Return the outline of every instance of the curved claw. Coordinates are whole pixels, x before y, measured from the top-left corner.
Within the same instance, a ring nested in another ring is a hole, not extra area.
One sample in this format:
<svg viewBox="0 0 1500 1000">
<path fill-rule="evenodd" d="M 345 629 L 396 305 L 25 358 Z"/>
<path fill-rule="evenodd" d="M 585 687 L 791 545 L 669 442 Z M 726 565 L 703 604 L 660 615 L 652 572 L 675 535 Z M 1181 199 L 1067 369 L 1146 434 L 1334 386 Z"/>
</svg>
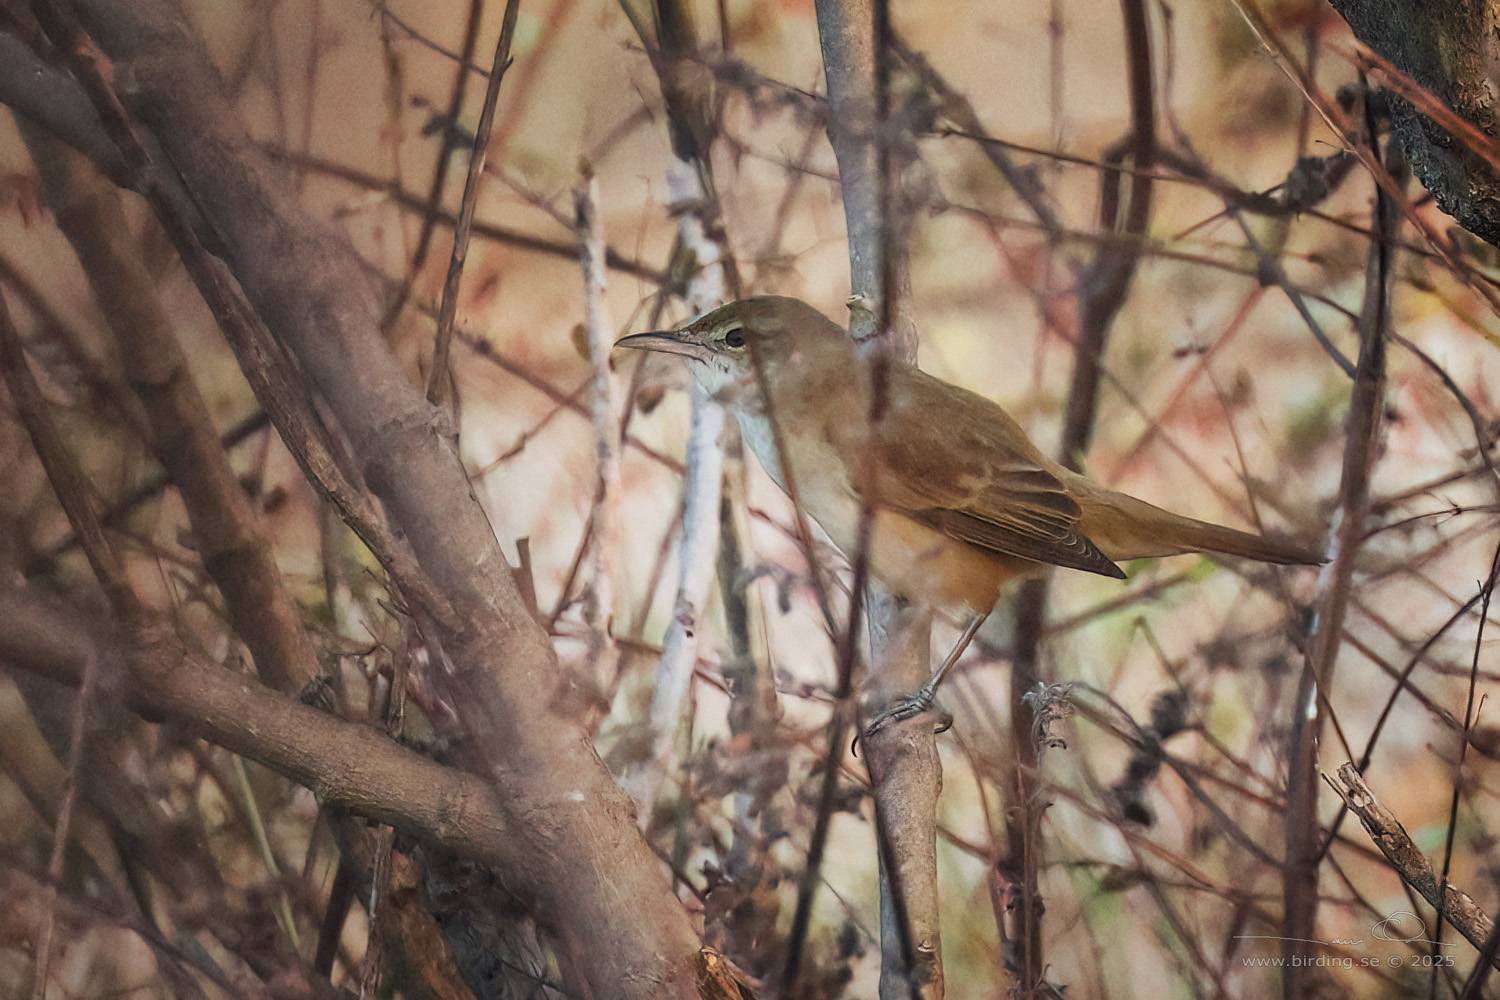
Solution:
<svg viewBox="0 0 1500 1000">
<path fill-rule="evenodd" d="M 878 714 L 865 728 L 861 738 L 867 738 L 876 734 L 887 725 L 915 717 L 932 709 L 936 691 L 930 684 L 897 701 L 884 711 Z M 935 733 L 946 732 L 952 725 L 952 716 L 946 713 L 938 713 L 939 720 L 934 729 Z"/>
</svg>

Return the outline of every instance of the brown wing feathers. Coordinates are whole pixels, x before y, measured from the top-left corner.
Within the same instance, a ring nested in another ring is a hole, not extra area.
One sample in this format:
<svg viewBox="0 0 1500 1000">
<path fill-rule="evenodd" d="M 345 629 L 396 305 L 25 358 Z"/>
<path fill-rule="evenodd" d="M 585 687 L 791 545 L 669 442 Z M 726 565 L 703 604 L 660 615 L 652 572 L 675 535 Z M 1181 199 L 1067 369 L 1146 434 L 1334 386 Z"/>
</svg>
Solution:
<svg viewBox="0 0 1500 1000">
<path fill-rule="evenodd" d="M 1127 575 L 1103 554 L 1088 538 L 1072 528 L 1059 528 L 1054 534 L 1044 535 L 1034 530 L 1017 530 L 1013 527 L 1002 526 L 952 509 L 935 508 L 926 510 L 908 512 L 912 518 L 949 536 L 986 549 L 1044 563 L 1091 572 L 1123 580 Z"/>
<path fill-rule="evenodd" d="M 998 553 L 1119 578 L 1126 576 L 1114 561 L 1191 551 L 1211 551 L 1273 562 L 1316 564 L 1323 556 L 1303 546 L 1187 518 L 1105 488 L 1048 460 L 1031 443 L 1022 429 L 998 404 L 909 367 L 889 369 L 890 406 L 878 432 L 879 467 L 872 498 L 875 505 L 901 514 L 957 540 Z"/>
<path fill-rule="evenodd" d="M 1119 578 L 1125 574 L 1076 528 L 1083 511 L 1060 479 L 1046 468 L 1047 460 L 1032 446 L 1021 428 L 997 404 L 935 380 L 914 368 L 891 370 L 891 406 L 886 415 L 879 444 L 881 463 L 876 502 L 956 539 L 1000 553 Z M 906 433 L 903 422 L 920 418 L 924 433 Z"/>
</svg>

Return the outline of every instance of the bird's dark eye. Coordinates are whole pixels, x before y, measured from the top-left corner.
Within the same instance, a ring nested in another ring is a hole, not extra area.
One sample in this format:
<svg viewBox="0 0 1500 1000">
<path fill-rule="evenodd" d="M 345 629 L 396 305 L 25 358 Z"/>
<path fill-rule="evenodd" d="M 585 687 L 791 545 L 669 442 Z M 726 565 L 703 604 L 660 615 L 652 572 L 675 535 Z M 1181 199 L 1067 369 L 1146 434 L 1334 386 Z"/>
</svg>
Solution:
<svg viewBox="0 0 1500 1000">
<path fill-rule="evenodd" d="M 727 331 L 724 336 L 724 346 L 734 349 L 745 347 L 745 338 L 742 328 L 736 327 Z"/>
</svg>

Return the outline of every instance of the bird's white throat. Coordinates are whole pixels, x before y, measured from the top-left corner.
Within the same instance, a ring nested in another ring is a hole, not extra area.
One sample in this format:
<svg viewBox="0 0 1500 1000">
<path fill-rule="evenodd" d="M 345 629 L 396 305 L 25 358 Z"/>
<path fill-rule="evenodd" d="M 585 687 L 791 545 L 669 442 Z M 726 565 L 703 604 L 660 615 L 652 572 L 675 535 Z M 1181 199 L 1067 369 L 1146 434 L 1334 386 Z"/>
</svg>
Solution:
<svg viewBox="0 0 1500 1000">
<path fill-rule="evenodd" d="M 753 451 L 763 468 L 785 492 L 786 485 L 780 464 L 775 438 L 770 421 L 763 412 L 750 412 L 735 407 L 732 411 L 740 428 L 743 441 Z"/>
</svg>

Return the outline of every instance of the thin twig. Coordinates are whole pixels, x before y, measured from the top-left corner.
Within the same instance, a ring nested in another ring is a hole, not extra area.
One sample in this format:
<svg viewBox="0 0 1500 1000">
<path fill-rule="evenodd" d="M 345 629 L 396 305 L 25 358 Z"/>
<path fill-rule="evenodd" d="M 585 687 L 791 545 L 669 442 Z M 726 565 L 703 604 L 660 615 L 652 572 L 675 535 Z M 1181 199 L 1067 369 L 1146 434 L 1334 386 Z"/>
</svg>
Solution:
<svg viewBox="0 0 1500 1000">
<path fill-rule="evenodd" d="M 1466 784 L 1465 774 L 1476 715 L 1479 705 L 1475 695 L 1484 634 L 1495 586 L 1500 577 L 1500 545 L 1497 545 L 1492 556 L 1488 577 L 1481 588 L 1481 601 L 1469 672 L 1465 709 L 1457 758 L 1453 766 L 1453 778 L 1439 884 L 1446 886 L 1451 871 L 1455 838 L 1457 833 L 1459 803 Z M 1443 922 L 1450 919 L 1447 909 L 1447 893 L 1435 904 L 1439 921 L 1434 936 L 1432 951 L 1436 954 L 1441 942 Z M 1488 940 L 1494 932 L 1492 927 L 1483 937 Z M 1431 972 L 1436 977 L 1438 965 L 1434 962 Z M 1432 984 L 1432 994 L 1436 995 L 1436 980 Z M 1489 957 L 1495 961 L 1493 950 Z"/>
<path fill-rule="evenodd" d="M 35 977 L 33 984 L 32 1000 L 45 1000 L 57 915 L 56 909 L 58 888 L 62 883 L 68 846 L 71 839 L 74 814 L 78 796 L 78 779 L 84 755 L 91 711 L 98 685 L 100 666 L 98 657 L 89 657 L 85 664 L 74 712 L 69 744 L 69 757 L 63 780 L 59 805 L 53 831 L 53 843 L 48 865 L 48 881 L 44 889 L 43 914 L 35 945 Z"/>
<path fill-rule="evenodd" d="M 102 531 L 86 480 L 66 449 L 24 355 L 24 349 L 2 293 L 0 297 L 0 370 L 15 408 L 30 437 L 55 492 L 81 540 L 94 572 L 117 614 L 130 621 L 141 621 L 144 610 L 125 576 L 123 565 Z M 79 770 L 83 757 L 90 708 L 98 681 L 98 656 L 88 656 L 83 664 L 82 681 L 72 724 L 69 758 L 56 819 L 41 924 L 37 931 L 35 972 L 32 1000 L 43 1000 L 46 991 L 56 918 L 57 887 L 62 879 L 76 801 Z"/>
<path fill-rule="evenodd" d="M 461 63 L 464 70 L 488 79 L 488 72 L 482 67 L 435 42 L 390 10 L 389 5 L 381 0 L 365 0 L 380 15 L 383 25 L 392 25 L 413 41 L 453 62 Z"/>
<path fill-rule="evenodd" d="M 449 359 L 459 289 L 478 197 L 479 182 L 484 173 L 500 85 L 511 61 L 510 50 L 519 9 L 519 0 L 507 0 L 500 36 L 497 42 L 492 69 L 488 81 L 454 233 L 451 257 L 442 292 L 432 363 L 427 386 L 427 399 L 436 405 L 451 407 L 456 402 Z"/>
<path fill-rule="evenodd" d="M 977 136 L 987 133 L 971 102 L 944 79 L 924 55 L 911 49 L 901 39 L 893 39 L 893 49 L 899 57 L 941 101 L 942 115 L 957 126 L 947 133 Z M 1063 226 L 1047 197 L 1046 191 L 1033 174 L 1013 161 L 1004 143 L 997 141 L 978 141 L 979 148 L 1031 211 L 1043 229 L 1054 239 L 1062 234 Z"/>
<path fill-rule="evenodd" d="M 114 501 L 101 515 L 102 524 L 108 528 L 117 528 L 127 520 L 140 506 L 161 495 L 171 484 L 171 477 L 164 471 L 158 471 L 145 476 L 140 482 Z M 219 446 L 228 452 L 270 426 L 269 416 L 262 410 L 258 410 L 225 431 L 219 438 Z M 71 531 L 61 539 L 39 552 L 25 569 L 27 575 L 46 571 L 52 563 L 79 544 L 78 536 Z"/>
<path fill-rule="evenodd" d="M 406 277 L 390 304 L 380 324 L 382 329 L 389 327 L 404 308 L 416 278 L 428 255 L 436 225 L 451 159 L 457 148 L 452 136 L 462 110 L 468 83 L 468 68 L 473 61 L 483 14 L 484 0 L 469 0 L 468 15 L 462 48 L 446 111 L 437 134 L 439 145 L 434 171 L 423 210 L 423 217 L 416 247 L 412 254 Z"/>
<path fill-rule="evenodd" d="M 265 148 L 266 154 L 300 169 L 309 169 L 369 191 L 384 191 L 394 204 L 409 211 L 423 211 L 424 203 L 418 196 L 384 179 L 356 168 L 311 155 L 300 155 L 283 149 Z M 481 238 L 554 257 L 575 260 L 577 253 L 576 242 L 543 238 L 495 223 L 475 220 L 471 227 L 472 234 Z M 666 283 L 666 273 L 624 256 L 610 247 L 605 258 L 608 267 L 655 284 Z M 434 217 L 437 223 L 452 227 L 458 222 L 454 216 L 439 210 Z"/>
<path fill-rule="evenodd" d="M 138 622 L 144 620 L 145 609 L 130 584 L 121 560 L 105 534 L 92 501 L 92 489 L 66 448 L 26 359 L 20 336 L 12 320 L 4 295 L 0 292 L 0 372 L 10 392 L 12 403 L 26 428 L 49 479 L 112 609 L 123 621 Z"/>
</svg>

